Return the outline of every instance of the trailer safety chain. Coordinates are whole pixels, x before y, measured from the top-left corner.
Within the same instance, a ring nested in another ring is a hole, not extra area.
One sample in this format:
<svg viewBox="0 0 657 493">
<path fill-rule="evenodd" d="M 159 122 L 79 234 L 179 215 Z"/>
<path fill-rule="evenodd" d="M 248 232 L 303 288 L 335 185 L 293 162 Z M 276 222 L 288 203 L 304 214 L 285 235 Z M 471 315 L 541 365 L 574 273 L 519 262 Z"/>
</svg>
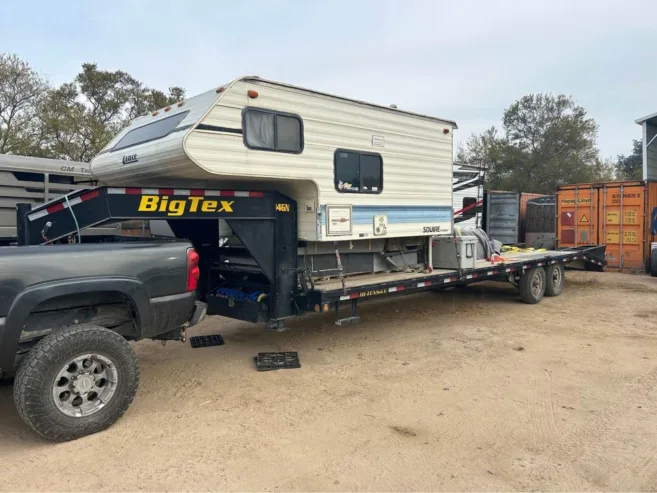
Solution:
<svg viewBox="0 0 657 493">
<path fill-rule="evenodd" d="M 339 273 L 342 286 L 343 292 L 346 296 L 347 290 L 344 275 L 344 270 L 342 265 L 338 247 L 338 242 L 336 241 L 334 242 L 337 264 L 337 265 Z"/>
<path fill-rule="evenodd" d="M 81 233 L 78 221 L 71 205 L 69 201 L 68 194 L 65 194 L 64 197 L 67 207 L 71 213 L 72 216 L 75 223 L 77 235 L 77 243 L 81 243 Z"/>
</svg>

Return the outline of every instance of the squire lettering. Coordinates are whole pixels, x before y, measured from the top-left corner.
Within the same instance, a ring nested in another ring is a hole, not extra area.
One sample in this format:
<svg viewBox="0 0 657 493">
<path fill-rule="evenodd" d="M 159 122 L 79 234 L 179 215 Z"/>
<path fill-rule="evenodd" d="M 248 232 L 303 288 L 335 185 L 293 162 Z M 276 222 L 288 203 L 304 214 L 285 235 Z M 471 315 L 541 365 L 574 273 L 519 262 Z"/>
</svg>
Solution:
<svg viewBox="0 0 657 493">
<path fill-rule="evenodd" d="M 440 227 L 442 226 L 425 226 L 427 227 L 423 227 L 423 233 L 437 233 L 449 231 L 445 228 Z"/>
</svg>

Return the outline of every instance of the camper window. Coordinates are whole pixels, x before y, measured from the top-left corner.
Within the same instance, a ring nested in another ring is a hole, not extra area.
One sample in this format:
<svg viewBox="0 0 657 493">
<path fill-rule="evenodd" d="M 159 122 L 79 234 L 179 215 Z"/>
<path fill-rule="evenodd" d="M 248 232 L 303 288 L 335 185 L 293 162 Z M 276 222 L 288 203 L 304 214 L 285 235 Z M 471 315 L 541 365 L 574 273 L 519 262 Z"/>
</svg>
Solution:
<svg viewBox="0 0 657 493">
<path fill-rule="evenodd" d="M 135 128 L 129 132 L 115 144 L 111 151 L 115 151 L 162 138 L 170 134 L 186 116 L 190 112 L 186 111 L 181 113 L 175 114 L 140 127 Z"/>
<path fill-rule="evenodd" d="M 261 109 L 247 108 L 243 115 L 244 143 L 249 149 L 266 150 L 277 152 L 301 153 L 303 149 L 303 127 L 301 118 L 296 115 L 280 113 Z"/>
<path fill-rule="evenodd" d="M 335 168 L 335 187 L 339 192 L 348 193 L 381 193 L 383 184 L 382 157 L 378 154 L 364 153 L 338 149 L 335 154 L 334 164 Z"/>
</svg>

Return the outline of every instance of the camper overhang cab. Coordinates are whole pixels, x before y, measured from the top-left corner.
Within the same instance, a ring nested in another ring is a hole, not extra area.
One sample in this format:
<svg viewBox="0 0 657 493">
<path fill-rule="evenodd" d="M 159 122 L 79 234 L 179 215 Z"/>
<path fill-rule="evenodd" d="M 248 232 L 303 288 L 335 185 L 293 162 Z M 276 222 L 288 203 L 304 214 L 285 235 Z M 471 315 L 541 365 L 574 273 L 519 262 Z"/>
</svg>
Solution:
<svg viewBox="0 0 657 493">
<path fill-rule="evenodd" d="M 157 190 L 194 189 L 277 191 L 296 201 L 299 256 L 304 256 L 306 268 L 317 275 L 335 268 L 337 243 L 344 272 L 373 272 L 389 270 L 422 268 L 426 264 L 431 236 L 449 234 L 453 231 L 452 164 L 454 122 L 327 94 L 286 84 L 248 76 L 136 119 L 116 136 L 91 162 L 91 172 L 97 180 L 109 186 L 145 186 Z M 231 236 L 226 222 L 220 221 L 219 237 Z M 190 197 L 188 207 L 202 207 L 200 199 Z M 230 208 L 230 199 L 215 205 Z"/>
</svg>

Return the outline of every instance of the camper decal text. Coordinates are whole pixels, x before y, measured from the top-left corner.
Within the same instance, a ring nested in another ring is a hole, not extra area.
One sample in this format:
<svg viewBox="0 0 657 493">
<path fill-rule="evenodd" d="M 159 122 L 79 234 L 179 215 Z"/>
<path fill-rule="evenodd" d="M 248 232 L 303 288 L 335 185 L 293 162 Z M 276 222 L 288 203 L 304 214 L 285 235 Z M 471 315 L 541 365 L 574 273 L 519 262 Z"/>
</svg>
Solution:
<svg viewBox="0 0 657 493">
<path fill-rule="evenodd" d="M 168 196 L 145 195 L 141 197 L 138 210 L 141 212 L 166 212 L 168 216 L 181 216 L 187 212 L 195 213 L 200 212 L 213 213 L 218 212 L 233 213 L 233 201 L 225 201 L 209 200 L 203 197 L 190 196 L 185 200 L 178 199 L 170 200 Z"/>
<path fill-rule="evenodd" d="M 137 154 L 130 154 L 132 155 L 127 155 L 123 156 L 122 161 L 123 164 L 129 164 L 138 162 Z"/>
<path fill-rule="evenodd" d="M 423 228 L 423 233 L 437 233 L 446 232 L 450 231 L 446 228 L 441 227 L 443 226 L 426 226 L 424 227 Z"/>
</svg>

